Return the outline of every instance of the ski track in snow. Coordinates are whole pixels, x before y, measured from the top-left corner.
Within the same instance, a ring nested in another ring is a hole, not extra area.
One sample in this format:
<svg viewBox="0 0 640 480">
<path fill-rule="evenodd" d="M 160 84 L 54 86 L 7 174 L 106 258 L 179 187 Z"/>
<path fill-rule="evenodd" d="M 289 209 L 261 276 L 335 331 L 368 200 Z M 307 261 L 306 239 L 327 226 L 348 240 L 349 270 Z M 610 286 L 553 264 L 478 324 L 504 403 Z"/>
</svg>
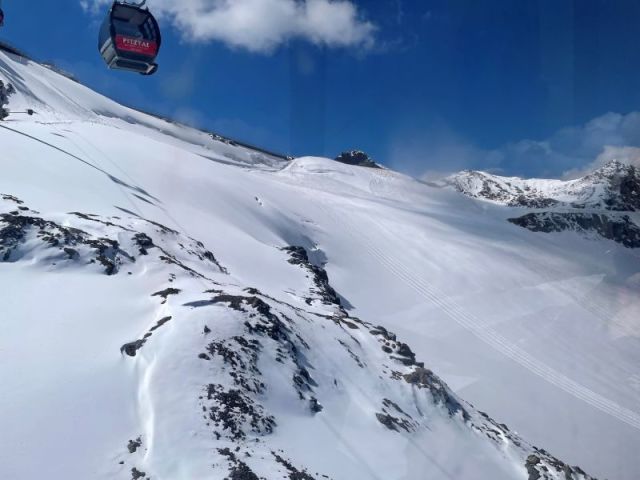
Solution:
<svg viewBox="0 0 640 480">
<path fill-rule="evenodd" d="M 630 336 L 638 335 L 638 331 L 629 327 L 623 323 L 617 322 L 611 318 L 610 312 L 594 299 L 592 295 L 588 295 L 581 294 L 577 288 L 566 285 L 562 282 L 555 281 L 551 280 L 555 289 L 563 293 L 575 303 L 589 312 L 605 326 L 613 324 L 622 332 Z M 372 194 L 384 198 L 392 190 L 389 186 L 389 182 L 395 178 L 394 174 L 386 170 L 380 170 L 371 180 L 369 186 Z M 539 274 L 541 278 L 547 278 L 547 272 L 542 270 L 536 263 L 530 263 L 529 268 Z M 383 228 L 379 222 L 375 222 L 379 228 Z M 475 201 L 470 199 L 471 204 L 476 205 Z M 384 178 L 386 182 L 380 179 Z"/>
<path fill-rule="evenodd" d="M 397 258 L 392 258 L 379 249 L 363 235 L 352 228 L 348 221 L 342 220 L 332 210 L 318 202 L 318 205 L 326 216 L 334 221 L 337 227 L 344 229 L 353 239 L 363 246 L 369 253 L 375 259 L 391 273 L 420 295 L 424 299 L 436 306 L 454 321 L 491 347 L 549 383 L 559 388 L 590 405 L 640 431 L 640 414 L 634 411 L 624 407 L 553 369 L 524 350 L 508 341 L 505 337 L 494 331 L 489 327 L 484 326 L 482 321 L 466 310 L 442 292 L 438 291 L 421 278 L 415 275 Z M 378 228 L 386 230 L 383 226 L 376 222 Z"/>
</svg>

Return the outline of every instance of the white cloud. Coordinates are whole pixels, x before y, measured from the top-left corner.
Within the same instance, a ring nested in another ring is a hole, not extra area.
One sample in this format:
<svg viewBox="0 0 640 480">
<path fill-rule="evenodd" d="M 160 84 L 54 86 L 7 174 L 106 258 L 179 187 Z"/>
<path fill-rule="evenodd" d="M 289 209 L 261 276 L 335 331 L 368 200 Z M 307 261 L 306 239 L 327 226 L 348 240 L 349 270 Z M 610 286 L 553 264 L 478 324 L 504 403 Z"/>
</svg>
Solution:
<svg viewBox="0 0 640 480">
<path fill-rule="evenodd" d="M 582 168 L 578 168 L 570 171 L 565 174 L 565 178 L 577 178 L 585 175 L 603 166 L 611 161 L 615 160 L 624 164 L 633 165 L 640 169 L 640 148 L 636 147 L 628 147 L 605 146 L 603 151 L 593 162 Z"/>
<path fill-rule="evenodd" d="M 349 0 L 149 0 L 147 4 L 159 18 L 175 27 L 187 41 L 199 43 L 220 41 L 233 48 L 239 48 L 260 53 L 269 53 L 290 39 L 304 39 L 318 45 L 333 47 L 353 47 L 368 48 L 373 45 L 376 27 L 370 22 L 363 18 L 357 7 Z M 96 12 L 110 4 L 112 0 L 80 0 L 81 6 L 87 11 Z"/>
<path fill-rule="evenodd" d="M 635 147 L 640 147 L 640 112 L 632 112 L 626 115 L 615 113 L 608 113 L 592 120 L 583 125 L 561 129 L 545 141 L 523 141 L 500 149 L 507 156 L 511 154 L 511 158 L 505 157 L 505 161 L 511 164 L 516 161 L 525 162 L 535 162 L 547 172 L 566 178 L 574 178 L 598 167 L 615 157 L 620 161 L 628 163 L 637 162 L 637 156 L 634 156 Z"/>
<path fill-rule="evenodd" d="M 494 149 L 483 149 L 473 145 L 456 136 L 441 130 L 418 139 L 414 144 L 405 140 L 396 143 L 396 152 L 391 155 L 398 160 L 392 162 L 401 169 L 403 164 L 411 164 L 411 157 L 414 165 L 419 165 L 429 176 L 435 172 L 454 172 L 463 169 L 480 169 L 508 175 L 566 178 L 575 178 L 595 169 L 614 158 L 622 162 L 640 166 L 640 112 L 632 112 L 628 114 L 608 113 L 592 120 L 583 125 L 564 128 L 556 132 L 547 139 L 535 140 L 526 139 L 506 144 Z"/>
</svg>

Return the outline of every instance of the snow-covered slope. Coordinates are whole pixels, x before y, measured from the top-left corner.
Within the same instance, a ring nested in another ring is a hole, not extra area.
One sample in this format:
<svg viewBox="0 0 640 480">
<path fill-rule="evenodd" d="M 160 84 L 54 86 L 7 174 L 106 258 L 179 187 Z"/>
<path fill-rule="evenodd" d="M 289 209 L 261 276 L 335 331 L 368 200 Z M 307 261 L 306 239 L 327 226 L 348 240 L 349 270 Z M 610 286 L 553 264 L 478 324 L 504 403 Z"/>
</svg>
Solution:
<svg viewBox="0 0 640 480">
<path fill-rule="evenodd" d="M 386 479 L 447 478 L 491 479 L 588 478 L 575 464 L 597 477 L 632 480 L 638 472 L 640 357 L 639 260 L 636 251 L 608 241 L 588 241 L 570 232 L 541 237 L 507 222 L 511 209 L 471 200 L 451 190 L 431 187 L 391 171 L 349 166 L 325 159 L 303 158 L 290 162 L 215 139 L 208 134 L 129 110 L 38 64 L 0 52 L 0 79 L 16 86 L 10 109 L 34 108 L 34 117 L 11 117 L 0 125 L 0 380 L 0 478 L 24 480 L 45 476 L 50 479 Z"/>
</svg>

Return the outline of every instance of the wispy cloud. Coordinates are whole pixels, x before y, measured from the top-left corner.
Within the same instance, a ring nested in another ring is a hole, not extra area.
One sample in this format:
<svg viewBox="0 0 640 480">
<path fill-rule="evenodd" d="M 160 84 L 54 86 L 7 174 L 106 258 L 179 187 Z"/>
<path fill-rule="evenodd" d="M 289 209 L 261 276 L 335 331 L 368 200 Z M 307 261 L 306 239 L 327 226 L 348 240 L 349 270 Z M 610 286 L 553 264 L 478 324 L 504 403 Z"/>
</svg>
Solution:
<svg viewBox="0 0 640 480">
<path fill-rule="evenodd" d="M 566 178 L 575 178 L 615 158 L 622 162 L 640 165 L 640 112 L 632 112 L 628 114 L 608 113 L 581 125 L 561 129 L 546 139 L 540 140 L 526 139 L 505 144 L 495 149 L 482 149 L 444 129 L 435 130 L 424 136 L 414 136 L 413 140 L 404 138 L 396 143 L 391 153 L 391 159 L 394 166 L 401 169 L 404 164 L 412 166 L 420 165 L 421 172 L 428 176 L 440 175 L 464 169 L 480 169 L 508 175 Z"/>
<path fill-rule="evenodd" d="M 574 169 L 565 173 L 565 178 L 577 178 L 585 175 L 613 160 L 615 160 L 624 164 L 633 165 L 640 169 L 640 148 L 636 147 L 628 147 L 606 146 L 601 154 L 591 163 L 581 168 Z"/>
<path fill-rule="evenodd" d="M 148 0 L 147 5 L 163 20 L 172 24 L 187 41 L 197 43 L 220 41 L 233 48 L 238 48 L 257 53 L 270 53 L 290 39 L 304 39 L 314 44 L 335 48 L 345 48 L 349 47 L 368 48 L 374 46 L 375 25 L 364 18 L 354 2 L 346 0 Z M 80 0 L 80 4 L 86 11 L 95 13 L 110 4 L 112 0 Z"/>
</svg>

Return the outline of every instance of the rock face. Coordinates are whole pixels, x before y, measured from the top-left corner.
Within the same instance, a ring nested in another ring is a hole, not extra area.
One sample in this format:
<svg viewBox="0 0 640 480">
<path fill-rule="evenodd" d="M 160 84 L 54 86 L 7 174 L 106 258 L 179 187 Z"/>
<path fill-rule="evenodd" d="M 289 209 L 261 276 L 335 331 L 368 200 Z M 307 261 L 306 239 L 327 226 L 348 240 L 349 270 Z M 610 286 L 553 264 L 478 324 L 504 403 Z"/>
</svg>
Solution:
<svg viewBox="0 0 640 480">
<path fill-rule="evenodd" d="M 483 172 L 465 171 L 448 178 L 445 182 L 467 196 L 506 206 L 532 210 L 527 214 L 508 219 L 510 222 L 536 232 L 553 232 L 572 231 L 587 235 L 597 235 L 621 244 L 629 248 L 640 248 L 639 236 L 640 228 L 633 214 L 640 211 L 640 170 L 632 165 L 627 165 L 614 160 L 590 174 L 578 179 L 569 181 L 513 178 L 501 177 Z"/>
<path fill-rule="evenodd" d="M 510 218 L 509 222 L 523 227 L 535 232 L 542 232 L 549 233 L 554 232 L 573 231 L 588 234 L 595 234 L 623 245 L 629 248 L 640 248 L 640 227 L 634 223 L 628 215 L 618 216 L 609 216 L 604 214 L 590 213 L 566 213 L 545 212 L 541 213 L 532 213 L 516 218 Z"/>
<path fill-rule="evenodd" d="M 14 87 L 10 84 L 6 84 L 0 79 L 0 120 L 5 119 L 8 115 L 8 109 L 4 107 L 9 104 L 8 103 L 9 96 L 15 92 Z"/>
<path fill-rule="evenodd" d="M 359 166 L 373 168 L 382 168 L 370 158 L 369 155 L 364 152 L 356 150 L 351 151 L 347 151 L 340 154 L 335 160 L 342 163 L 355 166 Z"/>
</svg>

